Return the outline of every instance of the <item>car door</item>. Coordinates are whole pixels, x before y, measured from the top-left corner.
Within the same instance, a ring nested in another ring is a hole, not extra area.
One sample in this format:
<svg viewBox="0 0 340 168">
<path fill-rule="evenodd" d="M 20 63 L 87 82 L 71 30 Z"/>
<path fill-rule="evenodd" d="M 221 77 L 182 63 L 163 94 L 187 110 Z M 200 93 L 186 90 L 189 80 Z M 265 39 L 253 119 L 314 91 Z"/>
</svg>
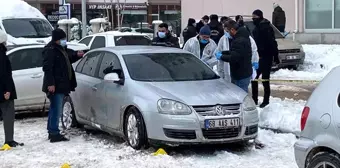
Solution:
<svg viewBox="0 0 340 168">
<path fill-rule="evenodd" d="M 76 68 L 78 85 L 76 89 L 75 96 L 75 104 L 78 111 L 79 116 L 93 123 L 99 123 L 99 121 L 97 121 L 97 114 L 94 108 L 96 102 L 95 95 L 97 90 L 98 89 L 94 86 L 102 81 L 96 77 L 96 74 L 98 74 L 98 64 L 101 58 L 102 54 L 101 52 L 94 52 L 87 54 L 81 61 Z"/>
<path fill-rule="evenodd" d="M 8 54 L 9 60 L 11 61 L 12 69 L 12 74 L 16 88 L 17 95 L 18 99 L 15 102 L 17 107 L 24 107 L 28 106 L 31 108 L 42 108 L 45 99 L 45 95 L 42 91 L 43 76 L 42 65 L 43 60 L 42 55 L 43 47 L 36 47 L 34 48 L 27 48 L 16 50 Z"/>
<path fill-rule="evenodd" d="M 104 47 L 106 46 L 106 38 L 103 36 L 96 36 L 91 44 L 90 50 Z"/>
<path fill-rule="evenodd" d="M 120 123 L 120 114 L 121 108 L 125 99 L 123 92 L 124 86 L 122 85 L 116 84 L 112 82 L 106 81 L 103 80 L 106 73 L 109 72 L 117 72 L 121 79 L 125 77 L 122 71 L 121 64 L 118 57 L 114 54 L 109 52 L 105 52 L 102 59 L 98 73 L 99 77 L 102 81 L 101 83 L 97 85 L 98 89 L 97 94 L 98 95 L 97 104 L 99 105 L 101 112 L 106 119 L 107 122 L 106 125 L 107 126 L 114 129 L 119 129 Z M 106 72 L 105 74 L 104 69 Z"/>
</svg>

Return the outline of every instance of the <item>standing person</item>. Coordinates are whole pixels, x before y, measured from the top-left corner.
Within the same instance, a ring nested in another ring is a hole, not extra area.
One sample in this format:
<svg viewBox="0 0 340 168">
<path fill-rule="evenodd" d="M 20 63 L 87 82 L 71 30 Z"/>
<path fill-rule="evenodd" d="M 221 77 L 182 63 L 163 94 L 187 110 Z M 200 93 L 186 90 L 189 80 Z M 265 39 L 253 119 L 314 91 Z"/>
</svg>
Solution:
<svg viewBox="0 0 340 168">
<path fill-rule="evenodd" d="M 273 6 L 274 10 L 272 14 L 272 24 L 282 33 L 286 32 L 285 31 L 286 19 L 285 11 L 280 7 L 278 3 L 274 3 Z"/>
<path fill-rule="evenodd" d="M 81 58 L 84 52 L 72 53 L 67 49 L 66 42 L 66 35 L 64 31 L 60 29 L 56 29 L 52 31 L 52 40 L 45 47 L 43 51 L 43 65 L 44 77 L 43 82 L 42 91 L 45 92 L 50 102 L 50 109 L 48 115 L 48 121 L 47 126 L 49 137 L 51 143 L 63 141 L 69 141 L 66 137 L 60 134 L 59 125 L 60 116 L 62 112 L 62 104 L 64 97 L 70 93 L 71 91 L 75 91 L 77 85 L 76 81 L 76 77 L 73 69 L 72 64 Z"/>
<path fill-rule="evenodd" d="M 213 66 L 217 64 L 217 61 L 215 57 L 214 56 L 214 50 L 215 52 L 217 46 L 215 42 L 211 39 L 210 40 L 211 31 L 208 25 L 204 25 L 206 26 L 202 27 L 199 33 L 199 35 L 188 40 L 186 44 L 184 45 L 183 50 L 189 51 L 190 52 L 207 64 L 212 68 Z"/>
<path fill-rule="evenodd" d="M 224 35 L 224 32 L 222 24 L 218 21 L 218 15 L 214 14 L 213 13 L 210 17 L 210 23 L 208 24 L 211 30 L 211 39 L 217 44 L 222 36 Z"/>
<path fill-rule="evenodd" d="M 196 26 L 196 22 L 195 19 L 191 18 L 188 19 L 188 24 L 186 28 L 184 29 L 182 34 L 184 39 L 184 46 L 186 42 L 191 38 L 197 36 Z"/>
<path fill-rule="evenodd" d="M 177 37 L 173 37 L 169 31 L 169 27 L 168 24 L 164 23 L 161 23 L 158 27 L 157 37 L 154 37 L 152 41 L 152 45 L 156 46 L 160 46 L 171 47 L 180 48 L 179 41 Z"/>
<path fill-rule="evenodd" d="M 1 77 L 0 84 L 0 89 L 1 93 L 0 98 L 0 114 L 2 114 L 3 122 L 5 137 L 5 144 L 9 145 L 11 147 L 22 146 L 25 144 L 14 141 L 14 125 L 15 115 L 14 100 L 18 98 L 17 97 L 15 85 L 12 76 L 12 69 L 11 64 L 6 54 L 7 49 L 6 47 L 7 35 L 4 31 L 0 30 L 0 79 Z"/>
<path fill-rule="evenodd" d="M 263 18 L 263 12 L 260 10 L 255 10 L 252 15 L 252 17 L 255 27 L 253 31 L 253 35 L 258 49 L 259 59 L 259 66 L 256 78 L 257 80 L 262 73 L 262 79 L 269 80 L 270 78 L 270 73 L 273 61 L 273 58 L 276 64 L 280 63 L 278 56 L 278 46 L 275 37 L 273 29 L 270 25 L 270 23 L 267 19 Z M 269 104 L 270 93 L 271 93 L 270 89 L 270 85 L 269 81 L 262 82 L 264 89 L 264 98 L 260 108 L 263 108 Z M 258 81 L 252 81 L 252 95 L 254 100 L 257 105 L 258 103 Z"/>
<path fill-rule="evenodd" d="M 223 16 L 220 18 L 220 22 L 222 26 L 230 19 L 226 16 Z"/>
<path fill-rule="evenodd" d="M 200 32 L 200 30 L 203 26 L 208 24 L 209 22 L 209 16 L 206 15 L 202 17 L 200 21 L 196 24 L 196 31 L 199 32 Z"/>
<path fill-rule="evenodd" d="M 229 62 L 230 66 L 231 78 L 232 83 L 238 86 L 246 92 L 248 93 L 248 89 L 253 71 L 252 70 L 252 53 L 251 44 L 248 31 L 244 27 L 240 27 L 234 20 L 228 21 L 226 26 L 227 31 L 233 39 L 231 43 L 230 51 L 224 51 L 220 54 L 217 54 L 216 57 L 217 59 L 222 61 Z"/>
</svg>

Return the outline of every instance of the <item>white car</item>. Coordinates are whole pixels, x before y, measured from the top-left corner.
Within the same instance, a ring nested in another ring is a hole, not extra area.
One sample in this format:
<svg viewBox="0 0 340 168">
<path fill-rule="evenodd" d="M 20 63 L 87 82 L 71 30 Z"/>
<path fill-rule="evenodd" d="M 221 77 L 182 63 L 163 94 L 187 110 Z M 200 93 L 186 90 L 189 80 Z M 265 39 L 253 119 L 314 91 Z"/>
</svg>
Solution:
<svg viewBox="0 0 340 168">
<path fill-rule="evenodd" d="M 42 68 L 43 60 L 42 52 L 45 45 L 35 44 L 31 45 L 24 45 L 8 46 L 7 54 L 11 62 L 12 68 L 12 74 L 16 88 L 17 95 L 18 99 L 15 100 L 15 108 L 18 113 L 22 112 L 33 111 L 39 111 L 43 109 L 44 103 L 47 108 L 50 104 L 46 99 L 46 95 L 42 92 L 43 74 Z M 74 51 L 82 50 L 86 52 L 88 51 L 88 47 L 84 45 L 68 43 L 68 48 Z"/>
<path fill-rule="evenodd" d="M 94 49 L 105 47 L 123 46 L 126 45 L 151 45 L 151 39 L 145 35 L 136 33 L 121 32 L 115 31 L 107 31 L 109 32 L 98 33 L 91 35 L 85 37 L 78 42 L 79 43 L 87 45 L 91 50 Z"/>
<path fill-rule="evenodd" d="M 122 27 L 122 29 L 121 27 L 119 31 L 118 28 L 115 29 L 116 31 L 125 32 L 137 33 L 141 34 L 146 35 L 151 39 L 153 39 L 154 35 L 154 30 L 150 28 L 134 28 L 126 27 Z"/>
</svg>

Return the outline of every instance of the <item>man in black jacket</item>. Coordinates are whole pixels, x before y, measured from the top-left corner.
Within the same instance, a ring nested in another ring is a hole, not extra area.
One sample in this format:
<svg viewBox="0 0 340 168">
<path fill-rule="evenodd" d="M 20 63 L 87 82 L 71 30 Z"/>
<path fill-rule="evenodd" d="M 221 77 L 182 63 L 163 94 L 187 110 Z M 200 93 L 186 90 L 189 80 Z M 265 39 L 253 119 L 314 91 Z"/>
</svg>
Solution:
<svg viewBox="0 0 340 168">
<path fill-rule="evenodd" d="M 196 31 L 199 32 L 200 32 L 201 28 L 209 23 L 209 16 L 206 15 L 202 17 L 200 21 L 196 24 Z"/>
<path fill-rule="evenodd" d="M 191 18 L 188 19 L 188 24 L 186 28 L 184 29 L 182 34 L 184 39 L 184 44 L 191 38 L 196 36 L 198 34 L 196 30 L 196 23 L 195 19 Z"/>
<path fill-rule="evenodd" d="M 275 3 L 273 4 L 274 10 L 272 14 L 272 24 L 282 33 L 286 32 L 285 31 L 286 19 L 285 11 L 280 7 L 278 3 Z"/>
<path fill-rule="evenodd" d="M 262 79 L 269 80 L 270 78 L 270 73 L 272 65 L 274 59 L 275 63 L 279 64 L 280 62 L 278 56 L 278 46 L 275 37 L 273 29 L 270 24 L 268 20 L 263 18 L 263 14 L 261 10 L 254 10 L 252 17 L 255 27 L 253 31 L 253 35 L 258 49 L 259 58 L 259 66 L 256 78 L 257 80 L 262 73 Z M 264 81 L 266 82 L 262 82 L 264 87 L 264 98 L 262 103 L 259 107 L 263 108 L 269 104 L 270 90 L 270 85 L 269 81 Z M 258 82 L 254 81 L 252 83 L 252 95 L 254 100 L 257 105 L 258 101 Z"/>
<path fill-rule="evenodd" d="M 223 26 L 218 20 L 218 15 L 214 14 L 210 16 L 210 23 L 208 24 L 211 30 L 211 39 L 214 40 L 214 41 L 217 45 L 220 39 L 224 34 L 224 31 Z"/>
<path fill-rule="evenodd" d="M 168 29 L 168 24 L 164 23 L 161 23 L 158 27 L 157 37 L 154 37 L 153 41 L 152 39 L 152 45 L 156 46 L 160 46 L 171 47 L 180 48 L 179 42 L 178 38 L 172 36 Z"/>
<path fill-rule="evenodd" d="M 66 42 L 66 35 L 64 31 L 58 28 L 52 31 L 52 38 L 51 42 L 46 45 L 43 51 L 43 65 L 44 77 L 42 91 L 45 92 L 50 101 L 50 109 L 48 115 L 48 121 L 47 126 L 49 137 L 51 143 L 56 142 L 64 141 L 68 141 L 67 138 L 60 134 L 59 125 L 59 120 L 62 113 L 62 106 L 64 98 L 67 95 L 72 91 L 75 91 L 76 86 L 77 86 L 75 74 L 71 64 L 82 58 L 83 52 L 73 53 L 67 49 Z"/>
<path fill-rule="evenodd" d="M 1 91 L 0 100 L 0 114 L 2 114 L 4 128 L 5 140 L 5 144 L 9 145 L 11 147 L 22 146 L 25 144 L 16 142 L 13 138 L 14 134 L 14 125 L 15 115 L 14 100 L 17 99 L 16 91 L 14 82 L 12 76 L 12 69 L 10 61 L 7 56 L 6 54 L 7 48 L 6 49 L 7 34 L 1 30 L 0 31 L 0 85 L 0 93 Z"/>
<path fill-rule="evenodd" d="M 252 74 L 252 63 L 251 61 L 252 57 L 252 53 L 251 44 L 248 31 L 244 27 L 240 27 L 234 20 L 229 20 L 226 24 L 226 32 L 230 34 L 233 39 L 231 45 L 230 51 L 222 51 L 222 54 L 216 55 L 217 59 L 222 61 L 229 62 L 230 66 L 230 70 L 232 82 L 233 83 L 238 86 L 246 92 L 248 93 L 248 86 L 249 86 Z"/>
</svg>

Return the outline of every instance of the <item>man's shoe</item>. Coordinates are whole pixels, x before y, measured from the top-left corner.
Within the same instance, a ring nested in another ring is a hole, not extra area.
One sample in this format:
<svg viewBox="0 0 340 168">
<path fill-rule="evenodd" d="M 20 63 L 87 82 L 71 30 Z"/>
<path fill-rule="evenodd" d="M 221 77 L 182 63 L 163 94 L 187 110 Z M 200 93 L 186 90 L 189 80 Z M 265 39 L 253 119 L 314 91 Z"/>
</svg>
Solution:
<svg viewBox="0 0 340 168">
<path fill-rule="evenodd" d="M 11 147 L 24 146 L 24 143 L 19 143 L 15 141 L 8 141 L 10 142 L 5 142 L 5 144 L 7 144 Z"/>
<path fill-rule="evenodd" d="M 58 142 L 69 141 L 69 139 L 62 135 L 58 134 L 56 135 L 51 135 L 50 138 L 50 142 L 53 143 Z"/>
<path fill-rule="evenodd" d="M 263 102 L 260 106 L 260 108 L 263 108 L 267 106 L 268 105 L 270 104 L 268 103 Z"/>
</svg>

